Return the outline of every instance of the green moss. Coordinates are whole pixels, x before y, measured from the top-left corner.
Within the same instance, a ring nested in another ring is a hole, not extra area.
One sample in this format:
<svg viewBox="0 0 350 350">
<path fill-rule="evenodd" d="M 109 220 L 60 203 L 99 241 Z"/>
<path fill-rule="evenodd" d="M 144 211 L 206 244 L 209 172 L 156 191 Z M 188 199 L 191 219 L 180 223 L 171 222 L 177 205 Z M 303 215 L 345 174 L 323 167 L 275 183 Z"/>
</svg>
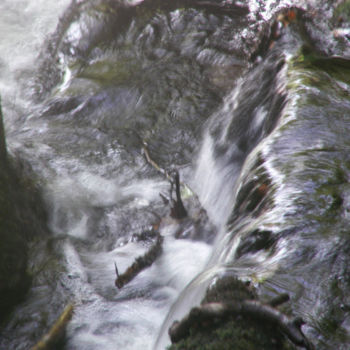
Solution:
<svg viewBox="0 0 350 350">
<path fill-rule="evenodd" d="M 316 328 L 320 334 L 326 335 L 328 338 L 333 340 L 334 341 L 338 341 L 342 343 L 349 343 L 350 339 L 350 338 L 347 331 L 342 325 L 340 320 L 339 319 L 339 315 L 334 314 L 333 316 L 332 313 L 324 316 L 317 320 L 315 329 Z"/>
<path fill-rule="evenodd" d="M 243 317 L 239 317 L 220 324 L 213 328 L 209 328 L 203 327 L 195 329 L 191 329 L 189 337 L 169 347 L 168 350 L 257 350 L 290 350 L 297 349 L 279 333 L 277 329 L 267 324 Z"/>
<path fill-rule="evenodd" d="M 214 286 L 208 288 L 208 289 L 202 303 L 215 302 L 229 302 L 235 300 L 249 300 L 256 299 L 256 295 L 254 289 L 251 288 L 250 285 L 243 282 L 239 280 L 234 276 L 228 276 L 221 278 L 215 282 Z"/>
<path fill-rule="evenodd" d="M 334 15 L 333 18 L 342 22 L 346 21 L 347 23 L 350 19 L 350 2 L 349 0 L 345 0 L 347 1 L 344 1 L 337 6 L 334 11 Z"/>
<path fill-rule="evenodd" d="M 274 325 L 248 316 L 238 315 L 225 319 L 208 321 L 193 325 L 190 330 L 189 336 L 168 348 L 170 350 L 270 350 L 289 350 L 296 349 L 278 330 Z M 239 280 L 233 276 L 227 276 L 220 279 L 208 290 L 202 303 L 213 302 L 223 302 L 248 300 L 257 299 L 255 291 L 250 285 Z"/>
<path fill-rule="evenodd" d="M 350 64 L 349 60 L 338 57 L 327 57 L 321 56 L 311 48 L 307 46 L 303 46 L 293 58 L 289 60 L 289 71 L 288 75 L 289 79 L 288 86 L 289 89 L 298 89 L 301 93 L 303 88 L 307 91 L 304 87 L 314 86 L 327 89 L 328 88 L 336 89 L 337 93 L 341 92 L 334 84 L 333 79 L 349 84 L 350 82 Z"/>
</svg>

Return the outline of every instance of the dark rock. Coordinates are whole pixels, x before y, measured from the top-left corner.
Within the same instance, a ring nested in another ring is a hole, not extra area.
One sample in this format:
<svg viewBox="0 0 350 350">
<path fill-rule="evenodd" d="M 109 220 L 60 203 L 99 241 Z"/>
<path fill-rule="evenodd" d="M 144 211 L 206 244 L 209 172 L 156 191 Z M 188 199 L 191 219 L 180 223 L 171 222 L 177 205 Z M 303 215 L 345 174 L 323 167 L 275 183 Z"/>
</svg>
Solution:
<svg viewBox="0 0 350 350">
<path fill-rule="evenodd" d="M 297 338 L 301 337 L 303 343 L 304 337 L 300 330 L 300 326 L 294 326 L 292 322 L 289 322 L 289 318 L 270 306 L 261 304 L 257 299 L 255 292 L 251 286 L 239 280 L 233 276 L 227 276 L 218 280 L 208 291 L 200 307 L 193 308 L 187 317 L 180 322 L 175 322 L 169 331 L 173 344 L 168 349 L 172 350 L 181 349 L 191 350 L 200 349 L 220 349 L 241 350 L 268 349 L 291 350 L 296 348 L 292 343 L 288 341 L 280 326 L 286 324 L 285 333 L 296 330 Z M 305 339 L 306 348 L 311 348 Z"/>
<path fill-rule="evenodd" d="M 0 136 L 1 140 L 0 147 L 0 321 L 3 321 L 11 308 L 23 298 L 30 285 L 31 277 L 27 270 L 27 263 L 30 243 L 34 238 L 43 234 L 46 229 L 46 214 L 41 201 L 39 192 L 34 186 L 32 176 L 28 173 L 25 165 L 15 161 L 7 156 L 4 129 L 0 120 Z"/>
</svg>

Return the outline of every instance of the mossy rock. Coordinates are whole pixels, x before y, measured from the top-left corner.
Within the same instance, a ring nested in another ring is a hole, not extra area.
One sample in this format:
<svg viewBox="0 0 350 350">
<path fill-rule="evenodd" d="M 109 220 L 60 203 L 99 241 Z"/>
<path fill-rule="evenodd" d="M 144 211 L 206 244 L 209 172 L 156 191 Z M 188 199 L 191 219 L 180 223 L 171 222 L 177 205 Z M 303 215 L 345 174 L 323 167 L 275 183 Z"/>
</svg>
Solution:
<svg viewBox="0 0 350 350">
<path fill-rule="evenodd" d="M 249 282 L 246 283 L 238 279 L 234 276 L 226 276 L 222 278 L 220 278 L 210 287 L 209 287 L 203 300 L 201 304 L 212 302 L 229 302 L 237 300 L 239 301 L 246 300 L 251 300 L 258 299 L 254 289 Z"/>
<path fill-rule="evenodd" d="M 270 350 L 289 350 L 296 349 L 276 327 L 275 325 L 267 321 L 265 322 L 247 315 L 233 315 L 224 319 L 217 319 L 203 320 L 191 326 L 188 336 L 172 345 L 167 350 Z M 239 280 L 233 276 L 227 276 L 218 280 L 213 286 L 209 288 L 203 300 L 203 303 L 251 300 L 256 300 L 257 296 L 253 287 Z"/>
<path fill-rule="evenodd" d="M 210 328 L 202 327 L 195 329 L 191 329 L 189 336 L 177 343 L 170 346 L 168 350 L 257 350 L 289 350 L 296 349 L 277 329 L 267 324 L 251 319 L 244 317 L 236 317 L 238 318 L 228 320 L 215 326 Z"/>
</svg>

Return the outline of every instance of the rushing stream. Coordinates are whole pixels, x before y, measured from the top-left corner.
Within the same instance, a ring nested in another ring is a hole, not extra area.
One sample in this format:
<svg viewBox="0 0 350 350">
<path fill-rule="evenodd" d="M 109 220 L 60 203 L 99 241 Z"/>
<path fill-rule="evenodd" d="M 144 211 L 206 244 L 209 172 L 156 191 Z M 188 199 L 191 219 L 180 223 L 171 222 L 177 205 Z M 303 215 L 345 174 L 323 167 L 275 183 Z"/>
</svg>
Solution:
<svg viewBox="0 0 350 350">
<path fill-rule="evenodd" d="M 2 0 L 0 4 L 0 85 L 8 147 L 11 154 L 28 162 L 44 195 L 49 214 L 49 238 L 31 258 L 33 285 L 26 300 L 17 307 L 0 337 L 0 349 L 27 349 L 34 345 L 69 303 L 74 304 L 74 315 L 67 329 L 66 341 L 62 348 L 67 350 L 118 349 L 164 349 L 169 342 L 167 331 L 173 321 L 185 315 L 193 305 L 199 304 L 208 285 L 219 276 L 233 274 L 256 285 L 262 297 L 288 292 L 293 303 L 293 311 L 306 321 L 305 332 L 320 349 L 348 349 L 350 327 L 349 270 L 350 248 L 349 234 L 350 206 L 350 47 L 346 32 L 347 17 L 338 22 L 331 1 L 208 1 L 145 1 L 121 6 L 117 0 L 73 1 Z M 204 206 L 210 220 L 198 232 L 190 225 L 182 238 L 177 240 L 178 221 L 164 220 L 159 231 L 164 238 L 162 256 L 121 289 L 115 287 L 115 261 L 122 272 L 150 247 L 153 238 L 147 235 L 170 211 L 158 193 L 168 194 L 169 181 L 146 161 L 144 146 L 159 167 L 179 170 L 183 183 L 183 199 L 193 218 Z M 293 5 L 301 7 L 286 15 L 283 10 Z"/>
</svg>

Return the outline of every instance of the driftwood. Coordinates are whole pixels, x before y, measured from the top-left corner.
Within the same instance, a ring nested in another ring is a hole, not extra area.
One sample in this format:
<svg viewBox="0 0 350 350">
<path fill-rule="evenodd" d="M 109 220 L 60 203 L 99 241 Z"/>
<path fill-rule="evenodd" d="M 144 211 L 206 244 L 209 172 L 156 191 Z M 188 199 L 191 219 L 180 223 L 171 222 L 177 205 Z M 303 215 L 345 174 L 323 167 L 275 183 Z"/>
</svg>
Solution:
<svg viewBox="0 0 350 350">
<path fill-rule="evenodd" d="M 73 305 L 69 304 L 64 310 L 51 328 L 48 333 L 44 335 L 41 339 L 31 350 L 50 350 L 54 348 L 56 344 L 63 340 L 65 333 L 66 328 L 73 315 Z"/>
<path fill-rule="evenodd" d="M 116 287 L 121 288 L 128 283 L 134 278 L 143 270 L 148 267 L 152 265 L 155 260 L 157 259 L 161 252 L 162 248 L 163 237 L 161 236 L 159 232 L 155 232 L 156 234 L 156 241 L 144 255 L 136 258 L 134 262 L 124 273 L 120 274 L 119 273 L 116 262 L 115 264 L 115 268 L 117 279 L 116 277 L 115 283 Z"/>
<path fill-rule="evenodd" d="M 304 348 L 308 350 L 314 350 L 313 346 L 307 339 L 301 330 L 301 327 L 303 323 L 301 319 L 292 319 L 287 316 L 270 305 L 266 305 L 254 300 L 242 300 L 244 301 L 230 302 L 217 302 L 207 303 L 197 307 L 193 308 L 187 316 L 179 322 L 179 321 L 174 322 L 169 331 L 169 335 L 172 342 L 175 343 L 188 336 L 191 326 L 212 320 L 225 319 L 230 316 L 244 315 L 265 322 L 267 322 L 275 326 L 284 334 L 296 345 Z M 283 302 L 284 298 L 283 296 L 283 300 L 275 300 L 272 304 Z"/>
</svg>

